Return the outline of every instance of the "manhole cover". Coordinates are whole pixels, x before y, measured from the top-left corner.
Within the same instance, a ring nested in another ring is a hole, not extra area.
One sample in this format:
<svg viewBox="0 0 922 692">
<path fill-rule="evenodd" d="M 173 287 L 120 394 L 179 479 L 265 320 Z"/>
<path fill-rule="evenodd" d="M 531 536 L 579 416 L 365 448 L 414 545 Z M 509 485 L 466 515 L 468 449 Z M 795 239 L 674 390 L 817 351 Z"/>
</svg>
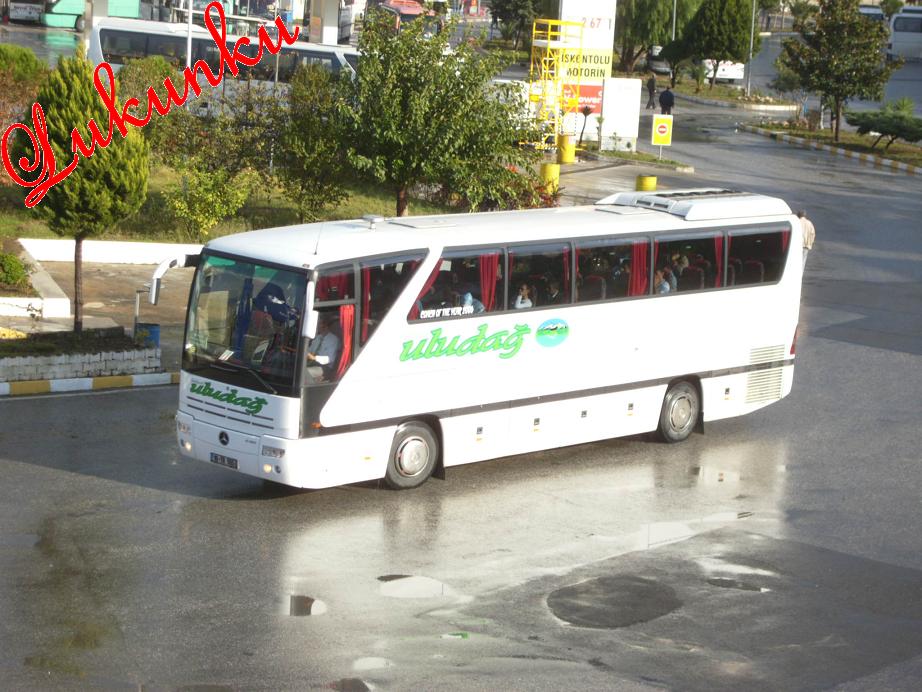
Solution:
<svg viewBox="0 0 922 692">
<path fill-rule="evenodd" d="M 551 593 L 547 600 L 548 606 L 557 618 L 576 626 L 601 629 L 615 629 L 649 621 L 670 613 L 682 605 L 673 589 L 654 580 L 631 576 L 613 576 L 593 579 L 561 588 Z"/>
</svg>

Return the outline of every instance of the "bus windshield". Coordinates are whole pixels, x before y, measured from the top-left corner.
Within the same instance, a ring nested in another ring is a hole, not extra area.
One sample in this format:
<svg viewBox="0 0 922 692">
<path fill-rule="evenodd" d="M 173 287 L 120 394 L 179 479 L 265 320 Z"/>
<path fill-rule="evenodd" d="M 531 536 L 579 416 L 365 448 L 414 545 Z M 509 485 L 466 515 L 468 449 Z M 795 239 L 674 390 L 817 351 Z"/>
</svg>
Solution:
<svg viewBox="0 0 922 692">
<path fill-rule="evenodd" d="M 296 389 L 297 359 L 307 280 L 304 273 L 215 255 L 204 255 L 196 275 L 191 295 L 182 360 L 182 368 L 191 373 L 202 373 L 217 380 L 269 393 L 290 394 Z"/>
</svg>

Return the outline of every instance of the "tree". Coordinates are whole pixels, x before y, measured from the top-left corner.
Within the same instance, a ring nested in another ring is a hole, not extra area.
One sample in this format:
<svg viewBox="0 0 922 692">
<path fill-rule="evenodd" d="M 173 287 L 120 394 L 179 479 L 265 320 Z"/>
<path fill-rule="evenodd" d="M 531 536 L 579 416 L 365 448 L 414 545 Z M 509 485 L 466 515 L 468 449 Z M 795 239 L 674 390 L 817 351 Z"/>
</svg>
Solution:
<svg viewBox="0 0 922 692">
<path fill-rule="evenodd" d="M 346 168 L 343 150 L 344 138 L 339 126 L 341 122 L 336 116 L 336 110 L 346 85 L 320 66 L 313 65 L 299 68 L 293 77 L 289 96 L 290 112 L 280 151 L 280 174 L 289 196 L 297 207 L 301 221 L 316 221 L 324 209 L 340 202 L 347 194 L 344 187 Z"/>
<path fill-rule="evenodd" d="M 452 50 L 447 43 L 455 26 L 426 40 L 422 36 L 423 24 L 415 21 L 395 35 L 390 22 L 380 14 L 369 13 L 359 44 L 361 54 L 357 78 L 348 85 L 349 97 L 338 105 L 338 116 L 346 126 L 347 158 L 358 173 L 388 186 L 395 194 L 397 216 L 408 214 L 408 194 L 413 185 L 439 186 L 463 198 L 474 209 L 488 199 L 500 197 L 509 180 L 509 166 L 529 168 L 537 155 L 518 146 L 519 141 L 531 141 L 522 98 L 508 85 L 497 85 L 491 81 L 501 68 L 492 55 L 480 53 L 472 43 L 464 41 Z"/>
<path fill-rule="evenodd" d="M 637 60 L 646 53 L 655 45 L 664 45 L 671 40 L 673 4 L 656 0 L 623 0 L 618 4 L 615 43 L 619 48 L 620 61 L 619 68 L 624 71 L 633 71 Z M 700 0 L 676 0 L 676 39 L 682 36 L 684 28 L 697 9 Z"/>
<path fill-rule="evenodd" d="M 619 53 L 620 57 L 619 68 L 623 71 L 632 72 L 638 59 L 649 51 L 652 45 L 664 45 L 671 35 L 672 4 L 655 0 L 624 0 L 618 4 L 616 23 L 616 45 L 620 47 Z"/>
<path fill-rule="evenodd" d="M 820 0 L 819 10 L 813 26 L 803 21 L 796 25 L 800 38 L 784 40 L 779 60 L 782 65 L 796 74 L 807 89 L 822 96 L 831 106 L 835 119 L 834 140 L 839 141 L 842 111 L 847 100 L 853 98 L 879 100 L 890 75 L 901 65 L 902 61 L 884 62 L 882 53 L 889 34 L 883 23 L 866 21 L 858 9 L 858 0 Z"/>
<path fill-rule="evenodd" d="M 877 134 L 877 138 L 870 148 L 874 149 L 885 136 L 887 140 L 884 151 L 888 150 L 890 145 L 899 138 L 910 143 L 922 140 L 922 118 L 914 117 L 914 102 L 908 96 L 885 103 L 879 111 L 845 112 L 846 121 L 851 125 L 856 127 L 859 134 Z"/>
<path fill-rule="evenodd" d="M 50 229 L 59 236 L 73 237 L 75 241 L 74 262 L 74 332 L 82 332 L 83 289 L 82 284 L 82 244 L 85 238 L 104 232 L 119 221 L 137 212 L 146 197 L 149 171 L 148 148 L 143 136 L 135 130 L 130 130 L 123 139 L 116 130 L 110 144 L 104 148 L 98 146 L 92 156 L 83 159 L 66 180 L 52 187 L 41 202 L 32 211 L 47 223 Z M 87 123 L 92 118 L 104 131 L 110 117 L 93 87 L 93 66 L 82 54 L 72 58 L 63 58 L 38 91 L 37 100 L 45 109 L 50 144 L 58 161 L 70 161 L 73 156 L 71 145 L 71 130 L 76 128 L 87 143 L 90 139 Z"/>
<path fill-rule="evenodd" d="M 513 49 L 517 49 L 521 38 L 529 33 L 535 19 L 543 8 L 543 3 L 538 0 L 491 0 L 490 7 L 491 14 L 504 25 L 513 29 Z"/>
<path fill-rule="evenodd" d="M 789 69 L 778 59 L 775 60 L 776 75 L 774 79 L 770 82 L 769 86 L 783 96 L 785 94 L 790 94 L 792 98 L 800 102 L 801 106 L 800 111 L 800 118 L 806 118 L 807 102 L 810 92 L 804 85 L 800 77 L 795 73 Z"/>
<path fill-rule="evenodd" d="M 689 50 L 696 59 L 713 61 L 710 83 L 712 89 L 716 81 L 717 67 L 721 61 L 747 62 L 752 32 L 752 14 L 751 5 L 745 0 L 704 0 L 682 35 L 688 46 Z M 760 45 L 756 34 L 752 52 L 757 53 Z"/>
<path fill-rule="evenodd" d="M 157 55 L 138 59 L 128 60 L 118 73 L 117 78 L 120 98 L 125 101 L 132 97 L 138 99 L 140 105 L 130 110 L 135 117 L 142 118 L 146 115 L 148 89 L 153 86 L 162 104 L 167 102 L 167 94 L 163 83 L 166 78 L 172 78 L 174 84 L 179 84 L 182 78 L 180 72 L 162 56 Z M 190 108 L 174 108 L 165 116 L 154 116 L 141 132 L 148 143 L 155 158 L 166 161 L 173 157 L 187 130 L 194 130 L 200 124 Z M 192 101 L 192 109 L 197 104 Z M 183 157 L 188 154 L 184 150 Z"/>
<path fill-rule="evenodd" d="M 23 119 L 23 114 L 34 101 L 39 87 L 49 71 L 46 65 L 36 57 L 30 49 L 8 44 L 0 44 L 0 133 L 12 124 Z"/>
<path fill-rule="evenodd" d="M 903 0 L 881 0 L 880 5 L 880 9 L 889 21 L 893 16 L 901 11 L 904 5 Z"/>
<path fill-rule="evenodd" d="M 686 41 L 679 37 L 662 48 L 660 55 L 661 58 L 666 61 L 670 68 L 670 84 L 672 88 L 675 88 L 678 76 L 683 65 L 689 62 L 692 56 L 691 52 Z M 695 92 L 700 91 L 700 86 L 703 81 L 704 77 L 701 78 L 701 83 L 697 82 L 696 72 L 692 76 L 696 78 L 697 87 Z"/>
</svg>

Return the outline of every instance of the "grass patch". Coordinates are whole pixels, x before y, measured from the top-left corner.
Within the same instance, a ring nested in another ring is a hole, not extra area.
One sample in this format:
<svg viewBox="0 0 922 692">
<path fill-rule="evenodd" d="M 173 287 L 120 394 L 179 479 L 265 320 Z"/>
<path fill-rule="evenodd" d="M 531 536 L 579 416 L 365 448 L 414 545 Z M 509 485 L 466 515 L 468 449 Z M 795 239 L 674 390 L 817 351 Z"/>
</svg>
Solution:
<svg viewBox="0 0 922 692">
<path fill-rule="evenodd" d="M 85 329 L 80 335 L 73 332 L 45 332 L 29 334 L 22 338 L 0 339 L 0 357 L 35 356 L 48 356 L 72 354 L 138 350 L 143 347 L 126 334 L 121 327 L 101 329 Z"/>
<path fill-rule="evenodd" d="M 688 164 L 668 159 L 661 159 L 656 155 L 643 152 L 607 151 L 595 152 L 603 157 L 628 161 L 634 163 L 644 163 L 657 164 L 674 167 L 686 167 L 690 165 Z"/>
<path fill-rule="evenodd" d="M 762 123 L 761 127 L 774 131 L 782 132 L 797 137 L 861 153 L 868 153 L 892 160 L 922 167 L 922 147 L 899 141 L 895 142 L 885 151 L 882 145 L 872 149 L 871 146 L 877 138 L 869 135 L 860 135 L 856 133 L 844 130 L 840 132 L 840 142 L 835 142 L 833 130 L 810 130 L 803 128 L 791 127 L 783 123 Z"/>
<path fill-rule="evenodd" d="M 176 171 L 165 167 L 155 167 L 151 172 L 147 198 L 139 213 L 93 239 L 158 242 L 176 242 L 183 234 L 167 208 L 164 192 L 168 186 L 179 181 L 180 177 Z M 299 224 L 296 208 L 279 188 L 253 195 L 235 217 L 221 221 L 209 233 L 209 239 L 254 229 Z M 58 238 L 45 223 L 34 218 L 23 206 L 25 191 L 17 186 L 0 186 L 0 238 Z M 330 210 L 318 220 L 325 221 L 359 218 L 368 213 L 388 217 L 394 216 L 396 208 L 396 194 L 368 184 L 355 183 L 347 187 L 348 197 L 338 206 Z M 444 214 L 457 210 L 422 199 L 410 198 L 410 213 L 415 215 Z"/>
</svg>

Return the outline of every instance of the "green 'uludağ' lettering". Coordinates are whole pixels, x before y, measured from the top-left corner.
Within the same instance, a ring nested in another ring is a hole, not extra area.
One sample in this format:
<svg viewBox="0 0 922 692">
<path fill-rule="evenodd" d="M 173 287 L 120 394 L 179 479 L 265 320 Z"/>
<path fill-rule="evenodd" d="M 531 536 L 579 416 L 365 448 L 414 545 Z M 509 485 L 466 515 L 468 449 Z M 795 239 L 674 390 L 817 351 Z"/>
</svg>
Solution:
<svg viewBox="0 0 922 692">
<path fill-rule="evenodd" d="M 190 384 L 190 391 L 201 396 L 211 398 L 217 401 L 245 409 L 249 414 L 254 415 L 259 413 L 268 402 L 267 400 L 261 397 L 237 397 L 237 389 L 234 388 L 227 391 L 217 390 L 211 387 L 210 383 L 206 382 L 198 383 L 194 382 Z"/>
<path fill-rule="evenodd" d="M 487 336 L 487 324 L 481 324 L 476 334 L 465 339 L 458 335 L 451 337 L 443 336 L 441 327 L 432 330 L 429 337 L 422 339 L 415 343 L 411 341 L 404 342 L 400 358 L 401 363 L 410 360 L 428 359 L 446 356 L 461 356 L 491 351 L 500 351 L 499 357 L 505 359 L 512 358 L 519 352 L 525 336 L 532 332 L 528 325 L 516 325 L 512 332 L 503 329 Z"/>
</svg>

